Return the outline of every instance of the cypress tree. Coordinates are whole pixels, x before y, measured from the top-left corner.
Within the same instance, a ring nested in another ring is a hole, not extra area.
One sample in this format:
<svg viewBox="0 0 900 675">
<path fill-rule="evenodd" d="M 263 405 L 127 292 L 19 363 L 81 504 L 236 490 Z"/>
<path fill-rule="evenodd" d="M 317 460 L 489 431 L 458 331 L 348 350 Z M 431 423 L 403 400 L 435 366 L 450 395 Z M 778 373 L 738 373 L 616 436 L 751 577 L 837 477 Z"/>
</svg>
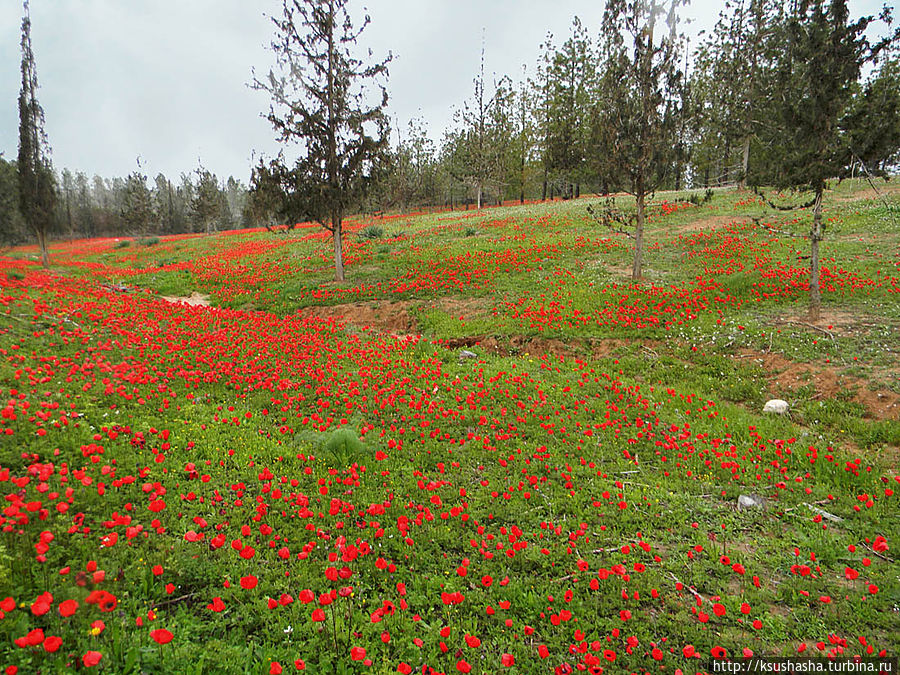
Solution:
<svg viewBox="0 0 900 675">
<path fill-rule="evenodd" d="M 22 59 L 21 63 L 22 85 L 18 101 L 19 113 L 19 146 L 17 167 L 19 178 L 20 208 L 23 217 L 36 236 L 39 246 L 42 265 L 48 267 L 47 235 L 53 222 L 56 200 L 56 190 L 55 179 L 50 159 L 50 149 L 44 129 L 44 114 L 36 96 L 38 85 L 30 32 L 31 24 L 28 0 L 25 0 L 21 43 Z"/>
</svg>

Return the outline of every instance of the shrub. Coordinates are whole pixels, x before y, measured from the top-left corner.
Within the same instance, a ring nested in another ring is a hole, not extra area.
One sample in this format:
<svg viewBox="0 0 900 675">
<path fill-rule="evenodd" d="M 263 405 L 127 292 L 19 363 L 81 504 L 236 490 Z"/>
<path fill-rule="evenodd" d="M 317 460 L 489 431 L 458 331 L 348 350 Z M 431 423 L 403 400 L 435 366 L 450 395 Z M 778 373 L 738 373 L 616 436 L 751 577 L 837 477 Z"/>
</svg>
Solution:
<svg viewBox="0 0 900 675">
<path fill-rule="evenodd" d="M 382 227 L 375 225 L 369 225 L 358 232 L 357 235 L 360 239 L 369 240 L 380 239 L 385 235 Z"/>
</svg>

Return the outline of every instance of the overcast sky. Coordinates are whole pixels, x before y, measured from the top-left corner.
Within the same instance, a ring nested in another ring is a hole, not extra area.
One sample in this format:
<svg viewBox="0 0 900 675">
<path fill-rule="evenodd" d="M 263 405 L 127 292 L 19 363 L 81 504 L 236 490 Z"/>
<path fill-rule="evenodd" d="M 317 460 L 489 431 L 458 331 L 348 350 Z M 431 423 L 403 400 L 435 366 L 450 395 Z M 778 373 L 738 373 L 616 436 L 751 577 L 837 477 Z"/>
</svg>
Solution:
<svg viewBox="0 0 900 675">
<path fill-rule="evenodd" d="M 270 124 L 259 115 L 269 107 L 266 93 L 249 89 L 252 68 L 265 74 L 273 58 L 267 48 L 274 30 L 266 15 L 280 15 L 280 0 L 31 0 L 32 36 L 39 84 L 38 99 L 44 109 L 54 165 L 106 177 L 128 175 L 141 157 L 142 171 L 152 177 L 160 171 L 173 179 L 196 168 L 199 160 L 222 179 L 229 175 L 248 181 L 253 152 L 274 155 L 278 149 Z M 367 6 L 372 22 L 359 41 L 379 58 L 393 52 L 388 85 L 391 117 L 403 128 L 412 117 L 422 117 L 436 140 L 451 120 L 453 111 L 471 96 L 484 34 L 486 76 L 507 74 L 518 81 L 524 63 L 533 75 L 541 43 L 549 30 L 560 44 L 568 34 L 575 14 L 593 36 L 598 32 L 603 9 L 603 0 L 371 0 L 351 3 L 356 9 Z M 0 0 L 0 149 L 8 160 L 17 155 L 21 2 Z M 711 28 L 723 4 L 714 0 L 695 0 L 683 14 L 693 20 L 688 32 Z M 859 0 L 851 5 L 852 12 L 878 13 L 876 0 Z"/>
</svg>

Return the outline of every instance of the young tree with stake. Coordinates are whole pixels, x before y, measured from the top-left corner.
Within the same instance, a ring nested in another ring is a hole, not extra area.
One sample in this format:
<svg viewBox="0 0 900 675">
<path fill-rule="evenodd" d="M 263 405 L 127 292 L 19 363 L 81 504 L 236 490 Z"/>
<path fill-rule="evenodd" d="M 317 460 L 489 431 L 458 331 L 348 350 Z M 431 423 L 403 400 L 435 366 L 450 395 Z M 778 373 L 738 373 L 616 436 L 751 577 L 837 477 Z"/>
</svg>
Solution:
<svg viewBox="0 0 900 675">
<path fill-rule="evenodd" d="M 266 117 L 272 124 L 281 143 L 301 143 L 300 157 L 291 169 L 286 168 L 283 154 L 266 164 L 263 159 L 254 170 L 253 189 L 257 187 L 257 177 L 280 175 L 287 208 L 293 218 L 315 220 L 334 235 L 335 279 L 343 282 L 342 223 L 348 210 L 359 204 L 374 165 L 381 160 L 388 146 L 388 121 L 384 111 L 389 97 L 383 85 L 376 85 L 380 94 L 374 102 L 367 101 L 367 86 L 386 76 L 391 56 L 370 65 L 355 56 L 353 47 L 370 20 L 367 14 L 359 30 L 353 27 L 346 0 L 284 0 L 282 17 L 271 17 L 276 31 L 271 47 L 276 57 L 276 66 L 263 80 L 255 77 L 251 86 L 270 94 L 272 102 Z"/>
<path fill-rule="evenodd" d="M 860 128 L 875 122 L 852 115 L 853 93 L 858 89 L 861 68 L 900 38 L 899 30 L 871 44 L 864 33 L 876 17 L 866 16 L 851 22 L 846 0 L 806 0 L 795 8 L 785 21 L 786 45 L 777 65 L 778 124 L 771 142 L 778 150 L 779 160 L 774 168 L 774 187 L 809 190 L 813 196 L 805 206 L 813 208 L 811 229 L 806 237 L 810 243 L 810 297 L 809 314 L 812 321 L 819 320 L 821 304 L 819 243 L 824 239 L 823 196 L 829 179 L 846 175 L 854 162 L 853 141 L 859 138 Z M 881 159 L 896 153 L 896 148 L 871 146 L 868 160 L 876 166 Z M 889 20 L 890 12 L 885 7 L 881 18 Z"/>
<path fill-rule="evenodd" d="M 626 190 L 635 197 L 636 208 L 632 278 L 637 281 L 642 277 L 644 224 L 647 197 L 664 184 L 676 165 L 681 146 L 678 135 L 683 74 L 679 68 L 684 39 L 677 31 L 677 10 L 687 0 L 608 0 L 604 14 L 601 42 L 604 77 L 600 87 L 601 100 L 597 108 L 600 145 L 596 149 L 596 162 L 602 175 L 621 176 Z"/>
</svg>

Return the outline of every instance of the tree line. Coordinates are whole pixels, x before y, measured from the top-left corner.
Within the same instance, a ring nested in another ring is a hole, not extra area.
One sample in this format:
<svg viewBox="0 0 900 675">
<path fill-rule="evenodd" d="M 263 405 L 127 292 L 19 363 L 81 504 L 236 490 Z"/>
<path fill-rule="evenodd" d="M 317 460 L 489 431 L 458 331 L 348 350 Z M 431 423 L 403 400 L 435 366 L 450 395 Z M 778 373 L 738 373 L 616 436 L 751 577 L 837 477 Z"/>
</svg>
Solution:
<svg viewBox="0 0 900 675">
<path fill-rule="evenodd" d="M 246 184 L 231 176 L 221 181 L 215 175 L 202 167 L 190 173 L 182 173 L 176 182 L 160 173 L 151 181 L 139 169 L 124 177 L 104 178 L 66 169 L 52 175 L 54 193 L 47 231 L 49 235 L 62 238 L 125 237 L 207 232 L 244 228 L 254 225 L 246 208 L 248 191 Z M 8 161 L 0 155 L 0 230 L 3 234 L 3 243 L 9 245 L 23 242 L 33 238 L 20 207 L 19 175 L 16 161 Z"/>
<path fill-rule="evenodd" d="M 435 143 L 422 119 L 392 126 L 387 115 L 389 57 L 361 59 L 355 45 L 370 17 L 355 29 L 345 0 L 284 0 L 282 16 L 273 17 L 276 67 L 250 84 L 272 96 L 268 116 L 278 140 L 300 157 L 290 163 L 283 152 L 252 167 L 249 187 L 232 177 L 222 182 L 202 167 L 174 182 L 159 174 L 151 184 L 139 169 L 125 178 L 102 179 L 68 171 L 53 173 L 39 104 L 27 9 L 23 22 L 19 157 L 16 163 L 0 159 L 0 225 L 6 239 L 39 222 L 67 236 L 101 236 L 189 232 L 316 220 L 333 233 L 339 268 L 341 224 L 346 213 L 391 211 L 554 198 L 571 199 L 586 193 L 630 192 L 637 202 L 635 278 L 639 277 L 644 203 L 656 190 L 736 185 L 808 188 L 820 194 L 826 179 L 857 170 L 880 176 L 900 160 L 900 65 L 897 30 L 890 32 L 890 12 L 851 20 L 845 0 L 729 0 L 713 30 L 691 49 L 677 18 L 685 0 L 608 0 L 601 25 L 588 29 L 576 16 L 564 41 L 546 36 L 538 60 L 517 78 L 485 75 L 484 48 L 470 98 L 461 104 L 451 125 Z M 867 29 L 880 21 L 889 28 L 885 38 L 869 41 Z"/>
</svg>

